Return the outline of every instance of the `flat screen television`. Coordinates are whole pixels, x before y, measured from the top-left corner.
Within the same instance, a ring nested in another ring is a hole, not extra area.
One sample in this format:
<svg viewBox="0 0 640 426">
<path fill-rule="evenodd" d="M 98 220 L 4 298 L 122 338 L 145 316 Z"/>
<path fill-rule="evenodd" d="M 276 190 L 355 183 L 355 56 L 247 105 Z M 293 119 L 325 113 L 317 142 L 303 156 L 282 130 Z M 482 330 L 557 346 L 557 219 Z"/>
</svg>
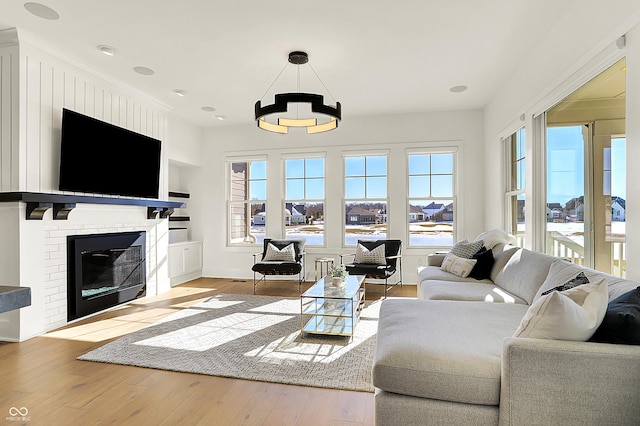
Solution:
<svg viewBox="0 0 640 426">
<path fill-rule="evenodd" d="M 161 141 L 84 115 L 67 109 L 63 109 L 62 121 L 59 190 L 66 191 L 158 199 L 161 156 Z"/>
</svg>

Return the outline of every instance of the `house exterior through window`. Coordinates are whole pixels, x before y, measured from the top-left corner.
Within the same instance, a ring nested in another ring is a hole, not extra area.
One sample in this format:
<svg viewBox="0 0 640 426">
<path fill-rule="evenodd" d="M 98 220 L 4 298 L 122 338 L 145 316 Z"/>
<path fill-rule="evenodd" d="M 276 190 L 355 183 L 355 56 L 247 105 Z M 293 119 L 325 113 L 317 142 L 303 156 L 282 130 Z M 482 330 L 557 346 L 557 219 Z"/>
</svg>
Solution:
<svg viewBox="0 0 640 426">
<path fill-rule="evenodd" d="M 266 190 L 267 186 L 266 161 L 261 160 L 257 161 L 235 161 L 228 163 L 229 179 L 230 184 L 228 206 L 228 244 L 261 244 L 264 239 L 266 230 Z"/>
</svg>

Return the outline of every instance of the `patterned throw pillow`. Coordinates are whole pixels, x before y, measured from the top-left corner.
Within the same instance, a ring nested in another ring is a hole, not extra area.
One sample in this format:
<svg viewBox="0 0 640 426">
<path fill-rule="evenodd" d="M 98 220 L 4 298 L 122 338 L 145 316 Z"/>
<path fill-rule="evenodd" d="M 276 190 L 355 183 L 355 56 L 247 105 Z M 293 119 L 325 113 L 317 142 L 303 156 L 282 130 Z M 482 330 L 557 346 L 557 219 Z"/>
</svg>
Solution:
<svg viewBox="0 0 640 426">
<path fill-rule="evenodd" d="M 274 261 L 295 262 L 295 251 L 293 243 L 287 245 L 281 249 L 278 248 L 269 242 L 263 261 Z"/>
<path fill-rule="evenodd" d="M 543 292 L 542 291 L 541 296 L 543 296 L 550 293 L 554 291 L 563 291 L 568 290 L 577 286 L 589 283 L 589 279 L 585 276 L 584 272 L 580 272 L 576 277 L 568 281 L 561 285 Z"/>
<path fill-rule="evenodd" d="M 385 245 L 383 244 L 380 245 L 371 250 L 368 249 L 361 244 L 358 244 L 356 249 L 355 258 L 355 263 L 373 264 L 382 265 L 386 265 L 385 252 Z"/>
<path fill-rule="evenodd" d="M 449 253 L 462 258 L 471 259 L 483 246 L 483 242 L 482 240 L 471 242 L 466 241 L 468 240 L 463 240 L 456 243 L 451 249 Z"/>
<path fill-rule="evenodd" d="M 468 276 L 473 269 L 477 262 L 477 259 L 468 259 L 456 256 L 456 255 L 449 253 L 445 258 L 441 266 L 441 269 L 463 278 Z"/>
</svg>

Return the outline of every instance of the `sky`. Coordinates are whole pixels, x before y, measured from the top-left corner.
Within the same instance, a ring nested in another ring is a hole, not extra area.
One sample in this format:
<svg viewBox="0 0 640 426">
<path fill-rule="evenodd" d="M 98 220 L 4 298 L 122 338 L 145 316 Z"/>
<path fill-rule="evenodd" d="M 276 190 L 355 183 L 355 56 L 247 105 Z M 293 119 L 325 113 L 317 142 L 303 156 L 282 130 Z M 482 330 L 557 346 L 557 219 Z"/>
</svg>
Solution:
<svg viewBox="0 0 640 426">
<path fill-rule="evenodd" d="M 583 126 L 565 126 L 547 128 L 547 202 L 552 203 L 557 202 L 563 205 L 572 198 L 584 195 L 584 144 L 582 132 Z M 605 195 L 619 196 L 626 200 L 626 171 L 625 138 L 612 139 L 611 150 L 605 153 L 605 163 L 610 164 L 611 173 L 600 173 L 601 178 L 605 180 Z M 610 179 L 610 194 L 606 194 L 606 184 Z"/>
</svg>

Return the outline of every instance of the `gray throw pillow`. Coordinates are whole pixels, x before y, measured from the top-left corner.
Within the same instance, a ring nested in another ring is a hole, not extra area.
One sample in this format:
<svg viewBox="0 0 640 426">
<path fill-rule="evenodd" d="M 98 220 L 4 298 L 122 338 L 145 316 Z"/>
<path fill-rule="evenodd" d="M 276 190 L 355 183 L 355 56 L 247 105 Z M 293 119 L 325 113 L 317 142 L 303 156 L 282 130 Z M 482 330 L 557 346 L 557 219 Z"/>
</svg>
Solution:
<svg viewBox="0 0 640 426">
<path fill-rule="evenodd" d="M 471 242 L 466 241 L 468 240 L 463 240 L 458 242 L 451 248 L 450 253 L 458 257 L 470 259 L 483 247 L 483 242 L 482 240 Z"/>
</svg>

